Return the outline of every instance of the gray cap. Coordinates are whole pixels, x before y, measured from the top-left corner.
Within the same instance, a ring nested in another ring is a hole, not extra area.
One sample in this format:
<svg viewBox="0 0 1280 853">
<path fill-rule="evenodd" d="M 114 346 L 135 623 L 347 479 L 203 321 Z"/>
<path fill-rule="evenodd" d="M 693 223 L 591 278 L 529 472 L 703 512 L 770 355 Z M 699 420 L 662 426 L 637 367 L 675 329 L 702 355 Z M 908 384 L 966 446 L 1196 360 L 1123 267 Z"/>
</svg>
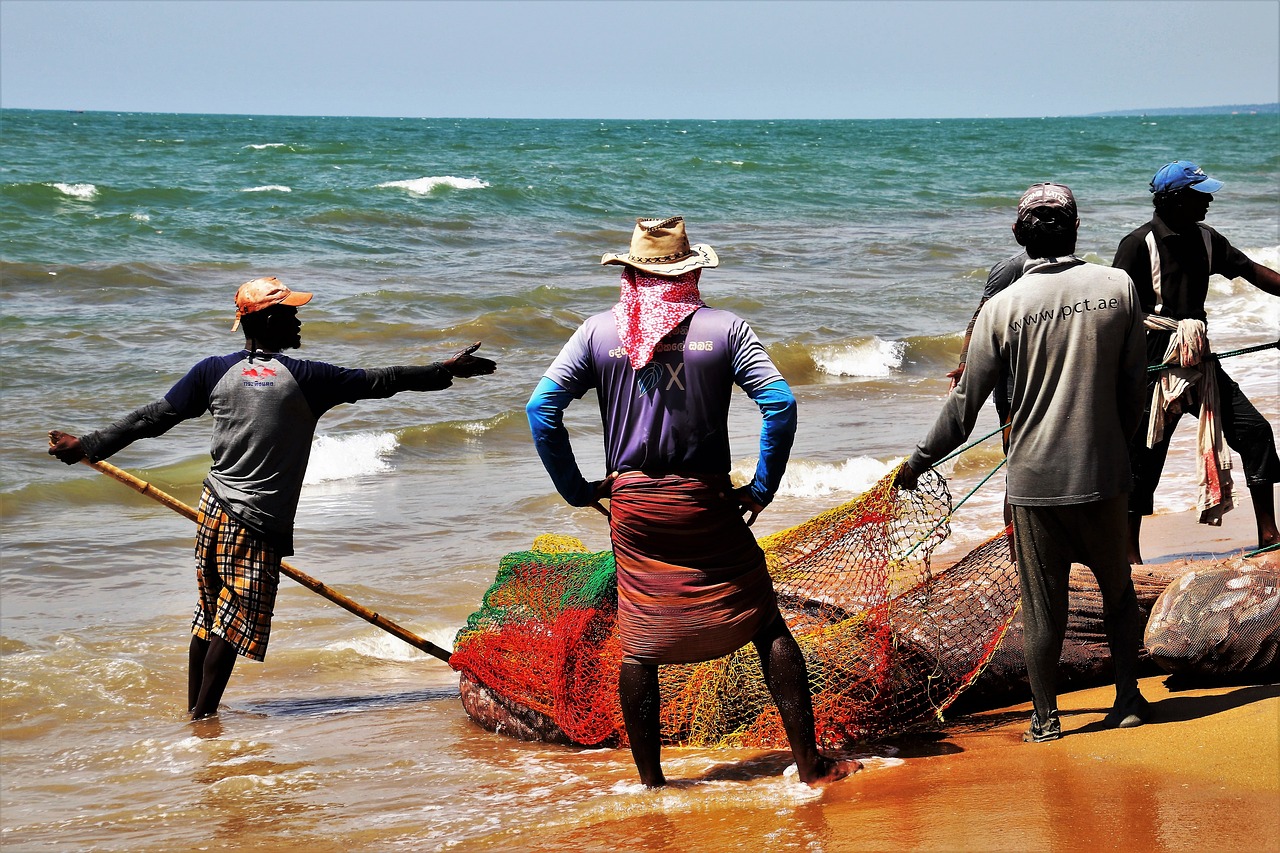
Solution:
<svg viewBox="0 0 1280 853">
<path fill-rule="evenodd" d="M 1031 186 L 1022 196 L 1017 207 L 1017 219 L 1021 221 L 1029 219 L 1033 211 L 1042 208 L 1062 210 L 1073 218 L 1077 217 L 1077 208 L 1073 194 L 1067 186 L 1051 182 L 1044 182 Z"/>
</svg>

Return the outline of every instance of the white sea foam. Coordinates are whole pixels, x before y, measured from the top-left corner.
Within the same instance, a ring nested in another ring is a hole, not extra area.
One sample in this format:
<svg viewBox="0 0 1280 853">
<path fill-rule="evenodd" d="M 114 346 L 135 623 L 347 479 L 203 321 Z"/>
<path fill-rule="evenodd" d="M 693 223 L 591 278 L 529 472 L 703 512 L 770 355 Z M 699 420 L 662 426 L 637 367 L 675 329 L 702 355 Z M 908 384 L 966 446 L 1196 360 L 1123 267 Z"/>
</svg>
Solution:
<svg viewBox="0 0 1280 853">
<path fill-rule="evenodd" d="M 135 212 L 129 215 L 131 219 L 140 222 L 147 222 L 151 221 L 151 217 L 148 214 L 140 212 Z"/>
<path fill-rule="evenodd" d="M 45 185 L 54 187 L 65 195 L 84 200 L 90 200 L 96 197 L 99 193 L 98 189 L 94 184 L 88 183 L 79 183 L 71 184 L 60 182 L 53 182 Z"/>
<path fill-rule="evenodd" d="M 340 641 L 327 645 L 326 649 L 333 651 L 351 650 L 363 657 L 379 660 L 407 662 L 419 661 L 426 653 L 387 633 L 381 631 L 368 635 Z M 424 638 L 447 650 L 451 650 L 456 628 L 452 629 L 441 629 Z"/>
<path fill-rule="evenodd" d="M 823 497 L 839 493 L 852 497 L 868 489 L 884 476 L 897 461 L 884 462 L 870 457 L 854 457 L 838 463 L 819 463 L 793 459 L 789 464 L 778 491 L 778 496 L 801 498 Z M 735 481 L 749 480 L 754 474 L 756 462 L 753 458 L 747 464 L 735 467 L 732 473 Z"/>
<path fill-rule="evenodd" d="M 260 150 L 274 148 L 285 147 L 287 143 L 267 143 L 263 144 L 251 144 L 244 146 L 245 149 Z"/>
<path fill-rule="evenodd" d="M 292 191 L 290 187 L 282 185 L 264 185 L 240 190 L 240 192 L 288 192 Z"/>
<path fill-rule="evenodd" d="M 902 366 L 905 354 L 906 342 L 889 340 L 874 337 L 856 343 L 814 348 L 812 355 L 819 369 L 829 375 L 874 378 L 888 376 Z"/>
<path fill-rule="evenodd" d="M 1280 301 L 1242 279 L 1229 280 L 1219 276 L 1210 278 L 1210 288 L 1206 306 L 1209 322 L 1209 337 L 1215 351 L 1225 351 L 1240 346 L 1275 340 L 1276 329 L 1280 327 Z M 1280 270 L 1280 245 L 1257 249 L 1244 249 L 1245 253 L 1256 262 L 1275 270 Z"/>
<path fill-rule="evenodd" d="M 475 189 L 488 188 L 490 184 L 477 178 L 462 178 L 451 176 L 430 176 L 416 179 L 386 182 L 376 185 L 380 188 L 402 188 L 415 195 L 429 195 L 439 188 L 444 187 L 455 189 Z"/>
<path fill-rule="evenodd" d="M 308 485 L 390 471 L 392 467 L 386 458 L 399 446 L 396 437 L 389 433 L 358 433 L 346 436 L 317 436 L 314 440 L 304 483 Z"/>
<path fill-rule="evenodd" d="M 274 788 L 282 782 L 281 778 L 273 775 L 251 774 L 230 776 L 215 780 L 209 784 L 209 790 L 224 795 L 244 795 L 267 788 Z"/>
</svg>

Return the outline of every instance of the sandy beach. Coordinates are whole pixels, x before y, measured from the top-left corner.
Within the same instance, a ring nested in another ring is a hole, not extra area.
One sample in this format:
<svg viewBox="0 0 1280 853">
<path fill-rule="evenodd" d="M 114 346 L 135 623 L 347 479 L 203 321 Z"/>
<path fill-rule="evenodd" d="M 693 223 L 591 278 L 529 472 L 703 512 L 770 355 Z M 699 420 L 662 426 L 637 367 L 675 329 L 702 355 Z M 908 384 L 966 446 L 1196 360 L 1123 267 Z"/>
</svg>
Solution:
<svg viewBox="0 0 1280 853">
<path fill-rule="evenodd" d="M 904 745 L 899 757 L 909 759 L 893 773 L 871 774 L 831 793 L 826 820 L 857 822 L 859 839 L 833 839 L 832 850 L 1199 850 L 1280 850 L 1280 684 L 1247 684 L 1171 689 L 1162 675 L 1143 678 L 1140 687 L 1153 706 L 1152 721 L 1138 730 L 1105 729 L 1102 721 L 1114 698 L 1113 687 L 1092 688 L 1060 695 L 1064 734 L 1062 741 L 1033 745 L 1020 742 L 1030 714 L 1030 702 L 972 715 L 947 724 L 943 738 L 933 744 Z M 1156 515 L 1144 521 L 1143 548 L 1147 564 L 1185 564 L 1188 570 L 1209 565 L 1255 546 L 1254 516 L 1246 495 L 1218 528 L 1197 524 L 1192 513 Z M 866 837 L 877 822 L 884 832 L 879 841 Z M 1276 561 L 1274 553 L 1255 559 Z"/>
<path fill-rule="evenodd" d="M 1042 745 L 1021 742 L 1030 714 L 1030 702 L 950 720 L 935 734 L 868 746 L 865 771 L 827 788 L 812 801 L 795 807 L 781 832 L 774 810 L 753 805 L 749 792 L 738 811 L 659 808 L 660 820 L 650 810 L 565 833 L 545 831 L 523 839 L 529 849 L 620 849 L 723 850 L 764 838 L 764 849 L 847 851 L 1258 851 L 1280 848 L 1280 685 L 1252 683 L 1171 689 L 1164 676 L 1143 677 L 1140 687 L 1153 706 L 1153 720 L 1141 728 L 1125 730 L 1104 728 L 1102 721 L 1115 696 L 1110 685 L 1061 694 L 1064 739 Z M 1254 546 L 1253 512 L 1245 499 L 1218 529 L 1196 524 L 1192 513 L 1154 515 L 1143 528 L 1148 564 L 1185 564 L 1188 570 L 1226 559 Z M 751 789 L 777 774 L 789 755 L 761 753 L 758 760 L 712 769 L 702 778 L 741 778 Z"/>
</svg>

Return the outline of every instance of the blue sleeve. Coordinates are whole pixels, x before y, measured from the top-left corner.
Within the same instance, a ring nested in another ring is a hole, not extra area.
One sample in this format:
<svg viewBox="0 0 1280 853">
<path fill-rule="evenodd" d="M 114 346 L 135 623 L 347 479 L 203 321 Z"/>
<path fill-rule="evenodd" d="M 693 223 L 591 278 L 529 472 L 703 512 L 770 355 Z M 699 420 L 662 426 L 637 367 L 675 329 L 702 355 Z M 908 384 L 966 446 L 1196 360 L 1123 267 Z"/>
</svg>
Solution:
<svg viewBox="0 0 1280 853">
<path fill-rule="evenodd" d="M 759 459 L 754 478 L 748 487 L 753 499 L 763 506 L 768 506 L 779 486 L 787 465 L 797 427 L 797 402 L 786 380 L 779 379 L 748 394 L 760 409 L 762 416 Z"/>
<path fill-rule="evenodd" d="M 526 412 L 536 449 L 559 494 L 572 506 L 588 506 L 594 497 L 594 488 L 582 475 L 571 448 L 567 430 L 563 424 L 563 412 L 574 398 L 572 394 L 547 377 L 542 377 L 526 406 Z"/>
</svg>

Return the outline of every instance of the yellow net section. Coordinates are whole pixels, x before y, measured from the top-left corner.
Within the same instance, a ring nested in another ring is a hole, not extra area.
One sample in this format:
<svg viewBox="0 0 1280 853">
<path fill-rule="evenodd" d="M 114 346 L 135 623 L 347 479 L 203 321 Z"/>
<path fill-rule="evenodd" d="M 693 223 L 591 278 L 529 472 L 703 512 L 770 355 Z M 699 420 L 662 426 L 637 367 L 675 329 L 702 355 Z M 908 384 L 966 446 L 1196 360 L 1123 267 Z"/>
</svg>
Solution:
<svg viewBox="0 0 1280 853">
<path fill-rule="evenodd" d="M 807 660 L 819 744 L 834 749 L 936 720 L 986 664 L 1017 609 L 1019 590 L 1008 543 L 1002 531 L 949 568 L 934 573 L 929 563 L 933 551 L 949 534 L 951 499 L 945 479 L 931 470 L 921 477 L 918 492 L 894 489 L 891 473 L 858 498 L 761 540 L 781 609 Z M 616 692 L 621 653 L 615 628 L 616 583 L 611 552 L 587 553 L 578 540 L 542 535 L 531 550 L 505 556 L 480 608 L 457 634 L 451 664 L 470 679 L 517 707 L 547 718 L 571 740 L 585 745 L 626 741 Z M 731 655 L 707 662 L 659 667 L 664 743 L 693 746 L 786 747 L 781 720 L 764 683 L 755 649 L 750 643 Z"/>
</svg>

